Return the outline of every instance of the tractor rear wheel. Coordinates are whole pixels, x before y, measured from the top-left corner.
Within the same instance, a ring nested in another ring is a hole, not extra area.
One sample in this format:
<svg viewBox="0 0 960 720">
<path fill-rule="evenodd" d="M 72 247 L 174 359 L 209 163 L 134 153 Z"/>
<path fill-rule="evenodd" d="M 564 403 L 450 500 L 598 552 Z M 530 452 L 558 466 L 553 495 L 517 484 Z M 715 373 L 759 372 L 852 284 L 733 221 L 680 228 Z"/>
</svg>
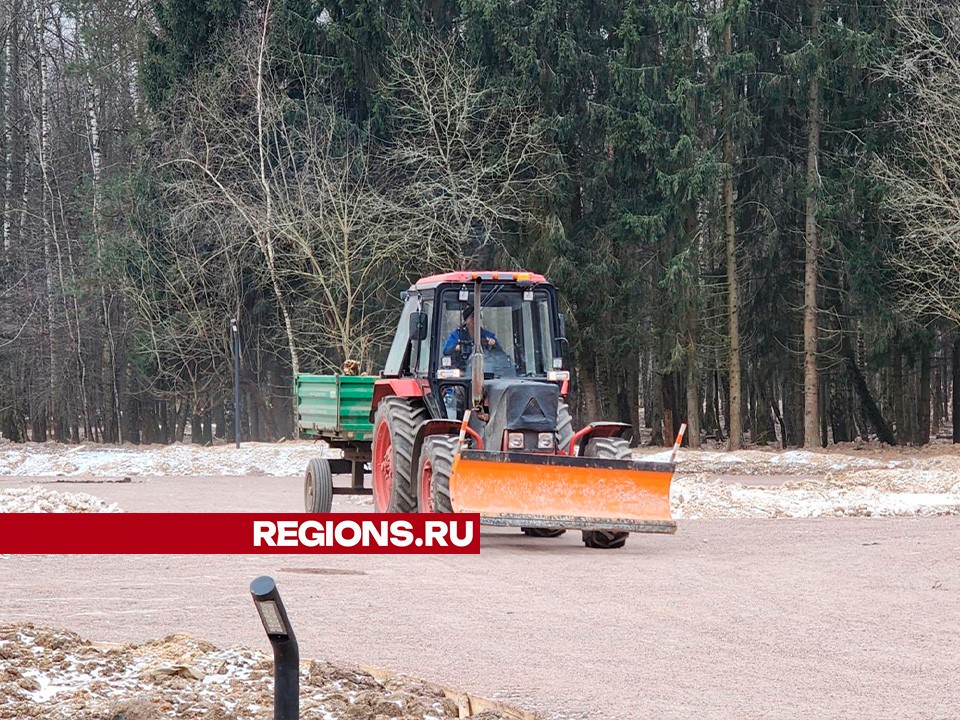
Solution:
<svg viewBox="0 0 960 720">
<path fill-rule="evenodd" d="M 584 453 L 586 457 L 621 460 L 625 460 L 631 458 L 631 453 L 628 441 L 620 438 L 594 438 L 589 441 Z M 583 542 L 586 547 L 600 549 L 614 549 L 623 547 L 629 534 L 628 532 L 597 530 L 583 530 L 582 534 Z"/>
<path fill-rule="evenodd" d="M 413 447 L 418 429 L 427 418 L 426 410 L 414 401 L 406 398 L 389 397 L 379 403 L 374 422 L 373 457 L 372 469 L 374 506 L 377 512 L 391 512 L 396 513 L 415 512 L 417 508 L 417 492 L 411 476 L 413 467 Z"/>
<path fill-rule="evenodd" d="M 453 509 L 450 494 L 450 478 L 458 441 L 455 437 L 438 435 L 429 437 L 424 441 L 419 462 L 419 507 L 421 512 L 452 513 Z"/>
<path fill-rule="evenodd" d="M 521 530 L 524 534 L 531 537 L 548 538 L 554 538 L 563 535 L 566 531 L 565 529 L 553 528 L 546 528 L 522 527 Z"/>
<path fill-rule="evenodd" d="M 557 439 L 559 451 L 564 454 L 568 451 L 570 443 L 574 435 L 572 417 L 568 404 L 560 400 L 557 413 Z M 555 538 L 564 534 L 567 530 L 556 528 L 543 528 L 521 527 L 522 533 L 530 537 L 549 538 Z"/>
<path fill-rule="evenodd" d="M 329 462 L 322 458 L 313 458 L 309 461 L 304 478 L 304 499 L 305 511 L 309 513 L 330 513 L 332 508 L 333 492 L 332 474 Z"/>
</svg>

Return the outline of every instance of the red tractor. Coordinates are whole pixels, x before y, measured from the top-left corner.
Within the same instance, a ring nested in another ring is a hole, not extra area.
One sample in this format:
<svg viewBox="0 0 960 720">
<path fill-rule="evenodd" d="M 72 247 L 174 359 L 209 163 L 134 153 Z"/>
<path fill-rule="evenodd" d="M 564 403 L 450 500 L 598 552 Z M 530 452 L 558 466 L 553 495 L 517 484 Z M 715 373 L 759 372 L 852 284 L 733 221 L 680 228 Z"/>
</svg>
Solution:
<svg viewBox="0 0 960 720">
<path fill-rule="evenodd" d="M 304 481 L 307 511 L 330 512 L 333 494 L 372 492 L 377 512 L 477 512 L 484 524 L 518 526 L 528 535 L 552 537 L 579 528 L 588 547 L 621 548 L 630 532 L 674 533 L 676 526 L 669 511 L 673 464 L 634 462 L 625 436 L 631 426 L 616 422 L 597 422 L 575 431 L 566 401 L 570 374 L 564 363 L 564 324 L 553 286 L 541 275 L 519 272 L 464 272 L 424 277 L 403 294 L 404 305 L 389 356 L 379 378 L 339 376 L 301 376 L 297 381 L 301 431 L 343 450 L 344 460 L 312 459 Z M 350 467 L 354 479 L 351 488 L 333 487 L 332 472 Z M 372 491 L 364 487 L 365 466 L 372 470 Z"/>
</svg>

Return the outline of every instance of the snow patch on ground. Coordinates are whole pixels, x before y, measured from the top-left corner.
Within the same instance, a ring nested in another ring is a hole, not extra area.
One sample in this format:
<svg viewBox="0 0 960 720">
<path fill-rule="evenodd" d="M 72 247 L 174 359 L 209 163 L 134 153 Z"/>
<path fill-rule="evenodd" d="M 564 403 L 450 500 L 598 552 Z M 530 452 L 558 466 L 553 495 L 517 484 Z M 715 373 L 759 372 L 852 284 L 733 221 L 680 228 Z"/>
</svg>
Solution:
<svg viewBox="0 0 960 720">
<path fill-rule="evenodd" d="M 278 443 L 244 443 L 239 450 L 231 445 L 208 447 L 185 444 L 137 446 L 59 445 L 54 443 L 0 444 L 0 475 L 36 477 L 63 476 L 131 477 L 188 476 L 301 476 L 309 460 L 318 456 L 339 457 L 338 453 L 331 453 L 325 444 L 308 441 Z"/>
<path fill-rule="evenodd" d="M 733 452 L 681 449 L 677 455 L 671 502 L 675 518 L 869 516 L 883 516 L 960 514 L 960 449 L 945 444 L 919 449 L 848 445 L 819 451 L 754 448 Z M 219 476 L 258 476 L 301 477 L 311 457 L 339 455 L 324 444 L 307 440 L 277 443 L 244 443 L 239 451 L 231 445 L 208 447 L 193 445 L 110 446 L 0 443 L 0 475 L 31 477 L 66 476 L 108 477 Z M 95 500 L 71 500 L 59 493 L 31 488 L 30 495 L 18 495 L 11 489 L 0 494 L 0 511 L 24 512 L 118 511 Z M 644 448 L 634 450 L 635 461 L 669 462 L 671 450 Z M 369 496 L 349 497 L 351 503 L 370 504 Z"/>
<path fill-rule="evenodd" d="M 960 514 L 960 485 L 954 476 L 953 483 L 938 475 L 929 483 L 938 488 L 927 491 L 915 488 L 890 489 L 868 483 L 846 484 L 828 481 L 788 483 L 778 486 L 754 486 L 737 483 L 727 483 L 699 473 L 698 475 L 674 478 L 671 495 L 671 509 L 674 517 L 691 519 L 744 517 L 749 518 L 801 518 L 831 516 L 884 516 L 931 516 Z"/>
<path fill-rule="evenodd" d="M 108 504 L 95 496 L 85 493 L 61 493 L 35 485 L 27 488 L 11 488 L 0 490 L 0 513 L 116 513 L 122 511 L 116 503 Z"/>
<path fill-rule="evenodd" d="M 796 475 L 817 474 L 844 470 L 900 467 L 905 461 L 901 459 L 894 459 L 881 453 L 870 455 L 855 455 L 843 453 L 790 450 L 783 451 L 751 449 L 734 452 L 680 449 L 675 458 L 678 472 L 690 473 L 764 475 Z M 639 448 L 634 451 L 635 459 L 650 462 L 669 462 L 672 451 L 647 448 Z"/>
</svg>

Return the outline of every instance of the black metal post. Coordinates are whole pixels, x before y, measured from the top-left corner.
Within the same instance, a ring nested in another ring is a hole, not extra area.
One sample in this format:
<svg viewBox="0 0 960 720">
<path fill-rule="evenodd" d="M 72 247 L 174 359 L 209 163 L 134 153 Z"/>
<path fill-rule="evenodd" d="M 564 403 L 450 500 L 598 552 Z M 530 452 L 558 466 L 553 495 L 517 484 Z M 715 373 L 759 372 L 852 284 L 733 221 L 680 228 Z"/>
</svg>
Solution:
<svg viewBox="0 0 960 720">
<path fill-rule="evenodd" d="M 234 414 L 234 423 L 235 445 L 238 450 L 240 447 L 240 338 L 237 318 L 231 319 L 231 325 L 233 344 L 234 366 L 234 395 L 235 399 Z"/>
<path fill-rule="evenodd" d="M 251 593 L 272 648 L 274 657 L 274 720 L 299 720 L 299 654 L 298 645 L 274 580 L 268 576 L 262 576 L 255 579 L 250 586 Z"/>
</svg>

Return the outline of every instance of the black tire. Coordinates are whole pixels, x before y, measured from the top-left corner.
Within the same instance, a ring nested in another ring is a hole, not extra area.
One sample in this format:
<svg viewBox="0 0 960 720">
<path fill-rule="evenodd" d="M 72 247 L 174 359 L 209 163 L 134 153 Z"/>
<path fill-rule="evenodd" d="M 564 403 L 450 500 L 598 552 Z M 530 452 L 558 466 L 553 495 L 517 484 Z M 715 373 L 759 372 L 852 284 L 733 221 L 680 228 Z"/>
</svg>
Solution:
<svg viewBox="0 0 960 720">
<path fill-rule="evenodd" d="M 558 445 L 561 452 L 565 453 L 569 447 L 570 443 L 574 436 L 574 432 L 572 416 L 567 403 L 560 401 L 557 414 L 557 435 Z"/>
<path fill-rule="evenodd" d="M 412 457 L 414 444 L 419 427 L 427 418 L 426 410 L 417 402 L 408 398 L 389 397 L 380 402 L 375 416 L 374 427 L 374 445 L 376 441 L 381 423 L 385 423 L 391 439 L 393 478 L 389 498 L 386 499 L 386 508 L 381 510 L 376 496 L 377 484 L 374 481 L 375 507 L 378 511 L 396 513 L 417 512 L 417 492 L 412 474 L 414 463 L 418 460 Z M 377 457 L 377 448 L 373 447 L 374 465 Z M 375 480 L 378 468 L 372 467 Z"/>
<path fill-rule="evenodd" d="M 546 538 L 555 538 L 564 534 L 567 530 L 557 528 L 521 527 L 521 532 L 526 535 L 531 537 Z"/>
<path fill-rule="evenodd" d="M 572 416 L 566 402 L 560 401 L 557 414 L 557 436 L 558 448 L 562 453 L 566 453 L 574 434 Z M 521 532 L 528 536 L 542 538 L 555 538 L 563 535 L 567 530 L 556 528 L 541 528 L 521 527 Z"/>
<path fill-rule="evenodd" d="M 426 438 L 423 444 L 420 457 L 417 487 L 419 495 L 418 499 L 421 512 L 432 505 L 433 512 L 444 513 L 453 513 L 449 483 L 458 441 L 455 437 L 439 435 Z M 424 470 L 428 463 L 431 469 L 430 475 L 429 490 L 426 489 L 423 478 Z M 423 493 L 430 492 L 430 500 L 429 504 L 424 501 Z"/>
<path fill-rule="evenodd" d="M 322 458 L 314 458 L 309 461 L 304 478 L 304 499 L 305 511 L 309 513 L 328 513 L 332 511 L 333 491 L 332 473 L 329 462 Z"/>
<path fill-rule="evenodd" d="M 628 441 L 620 438 L 595 438 L 589 441 L 584 453 L 585 457 L 625 460 L 631 458 L 631 453 Z M 583 530 L 582 534 L 583 542 L 586 547 L 597 549 L 614 549 L 621 548 L 625 545 L 629 532 L 598 530 Z"/>
</svg>

